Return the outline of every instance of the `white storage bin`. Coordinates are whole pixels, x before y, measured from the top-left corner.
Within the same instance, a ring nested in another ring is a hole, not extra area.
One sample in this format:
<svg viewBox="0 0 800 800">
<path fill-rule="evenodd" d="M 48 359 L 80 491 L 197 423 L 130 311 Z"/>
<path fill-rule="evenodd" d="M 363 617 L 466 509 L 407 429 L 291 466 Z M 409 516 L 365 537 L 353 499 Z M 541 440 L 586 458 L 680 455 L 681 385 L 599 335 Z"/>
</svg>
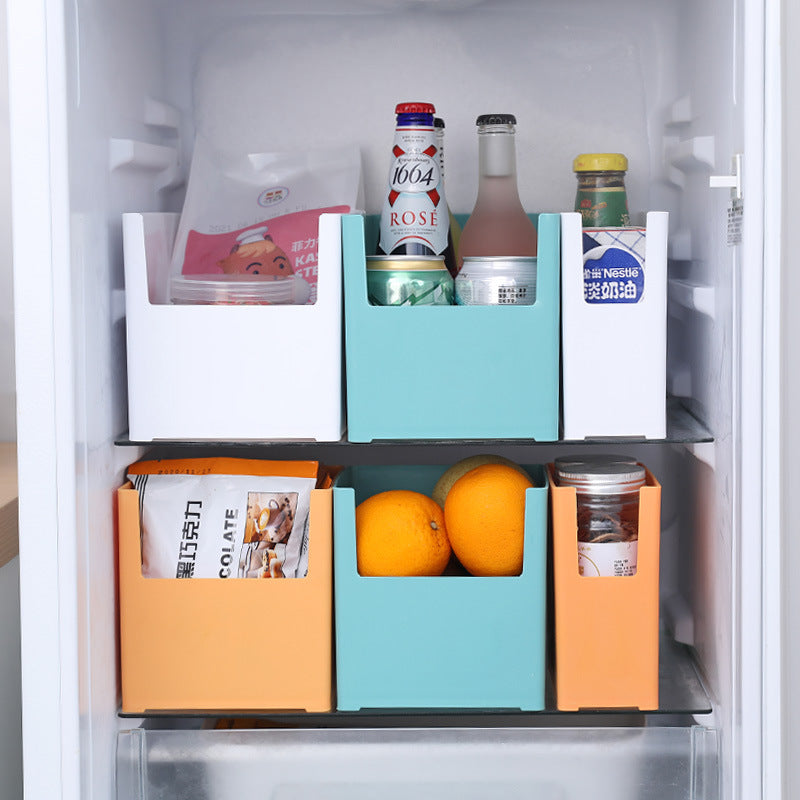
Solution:
<svg viewBox="0 0 800 800">
<path fill-rule="evenodd" d="M 563 376 L 563 439 L 574 440 L 596 437 L 640 437 L 657 439 L 666 437 L 666 322 L 668 213 L 651 211 L 647 216 L 643 284 L 635 289 L 638 299 L 634 302 L 619 302 L 613 295 L 591 303 L 584 297 L 584 262 L 583 231 L 580 213 L 562 213 L 562 354 Z"/>
<path fill-rule="evenodd" d="M 318 257 L 319 272 L 317 302 L 312 305 L 168 305 L 170 259 L 179 215 L 127 213 L 123 217 L 126 296 L 129 431 L 131 441 L 174 440 L 241 440 L 308 439 L 337 442 L 343 433 L 342 373 L 341 216 L 327 213 L 320 217 Z"/>
</svg>

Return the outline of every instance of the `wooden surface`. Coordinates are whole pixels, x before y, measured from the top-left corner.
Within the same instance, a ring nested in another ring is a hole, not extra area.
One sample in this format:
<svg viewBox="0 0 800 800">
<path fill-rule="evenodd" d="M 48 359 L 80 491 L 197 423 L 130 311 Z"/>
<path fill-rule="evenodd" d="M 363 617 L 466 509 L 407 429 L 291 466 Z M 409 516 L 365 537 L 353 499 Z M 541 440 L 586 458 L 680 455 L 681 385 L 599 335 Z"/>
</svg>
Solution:
<svg viewBox="0 0 800 800">
<path fill-rule="evenodd" d="M 6 564 L 18 554 L 19 547 L 18 530 L 18 499 L 16 453 L 16 442 L 0 442 L 0 567 Z"/>
</svg>

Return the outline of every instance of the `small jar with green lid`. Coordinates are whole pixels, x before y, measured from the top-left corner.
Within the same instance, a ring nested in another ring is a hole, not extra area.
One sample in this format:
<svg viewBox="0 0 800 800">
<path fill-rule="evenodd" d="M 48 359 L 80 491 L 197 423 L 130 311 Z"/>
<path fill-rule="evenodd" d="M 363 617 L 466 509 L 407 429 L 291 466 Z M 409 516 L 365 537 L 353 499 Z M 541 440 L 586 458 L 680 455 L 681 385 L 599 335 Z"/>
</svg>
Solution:
<svg viewBox="0 0 800 800">
<path fill-rule="evenodd" d="M 605 227 L 622 227 L 629 224 L 629 216 L 624 178 L 628 165 L 627 159 L 623 154 L 609 153 L 592 153 L 578 155 L 572 164 L 578 180 L 578 186 L 574 210 L 582 214 L 582 224 L 584 228 Z"/>
</svg>

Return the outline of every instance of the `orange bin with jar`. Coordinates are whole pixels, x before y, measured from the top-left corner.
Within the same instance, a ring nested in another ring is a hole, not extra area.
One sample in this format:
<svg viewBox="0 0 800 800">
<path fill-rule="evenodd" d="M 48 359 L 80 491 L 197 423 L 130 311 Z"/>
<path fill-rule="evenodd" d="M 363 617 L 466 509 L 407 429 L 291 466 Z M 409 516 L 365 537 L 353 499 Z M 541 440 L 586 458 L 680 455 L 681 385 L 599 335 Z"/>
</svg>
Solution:
<svg viewBox="0 0 800 800">
<path fill-rule="evenodd" d="M 661 486 L 648 469 L 636 465 L 644 473 L 638 493 L 638 531 L 633 566 L 622 556 L 610 560 L 604 569 L 589 560 L 578 533 L 579 490 L 558 480 L 555 464 L 548 466 L 551 504 L 553 566 L 554 660 L 556 703 L 559 710 L 572 711 L 582 709 L 657 709 L 659 702 L 659 563 Z"/>
</svg>

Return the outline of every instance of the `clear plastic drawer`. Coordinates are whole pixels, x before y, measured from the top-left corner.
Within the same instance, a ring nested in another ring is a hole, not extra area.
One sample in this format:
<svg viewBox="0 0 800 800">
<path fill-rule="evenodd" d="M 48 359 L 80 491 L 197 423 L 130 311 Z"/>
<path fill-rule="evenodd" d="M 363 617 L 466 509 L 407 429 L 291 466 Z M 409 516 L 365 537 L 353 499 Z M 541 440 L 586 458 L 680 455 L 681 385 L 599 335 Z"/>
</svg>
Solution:
<svg viewBox="0 0 800 800">
<path fill-rule="evenodd" d="M 275 729 L 164 731 L 137 729 L 120 733 L 118 744 L 118 800 L 376 800 L 588 800 L 715 800 L 719 799 L 718 732 L 698 726 L 681 727 L 600 728 L 382 729 L 279 730 Z"/>
</svg>

